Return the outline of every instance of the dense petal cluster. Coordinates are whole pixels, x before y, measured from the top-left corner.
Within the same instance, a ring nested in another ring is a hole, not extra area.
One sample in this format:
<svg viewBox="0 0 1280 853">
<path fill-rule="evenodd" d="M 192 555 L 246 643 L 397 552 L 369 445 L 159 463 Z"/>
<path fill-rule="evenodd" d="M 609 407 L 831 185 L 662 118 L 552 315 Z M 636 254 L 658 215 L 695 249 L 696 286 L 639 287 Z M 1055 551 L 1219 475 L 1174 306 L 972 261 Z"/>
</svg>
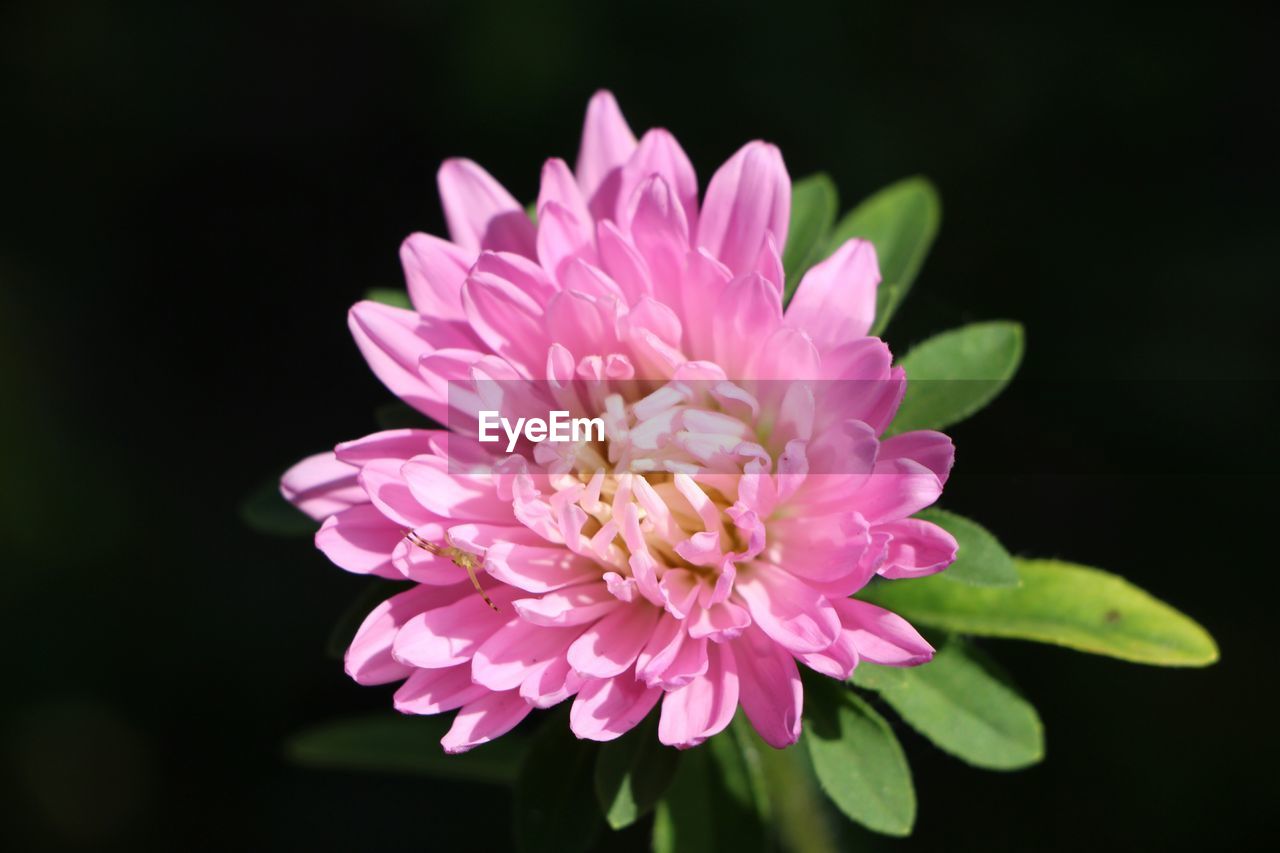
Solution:
<svg viewBox="0 0 1280 853">
<path fill-rule="evenodd" d="M 787 238 L 791 186 L 780 152 L 762 141 L 745 145 L 712 176 L 700 204 L 694 168 L 669 132 L 652 129 L 637 142 L 608 92 L 590 102 L 576 170 L 553 158 L 543 169 L 535 223 L 507 191 L 470 160 L 448 160 L 439 171 L 439 186 L 451 240 L 415 233 L 401 249 L 413 311 L 362 301 L 350 311 L 350 329 L 373 371 L 400 398 L 453 431 L 402 429 L 375 434 L 302 461 L 286 474 L 281 488 L 296 505 L 322 522 L 316 545 L 344 570 L 415 582 L 369 614 L 347 653 L 347 672 L 362 685 L 402 681 L 393 701 L 405 713 L 459 712 L 442 745 L 454 753 L 494 739 L 531 712 L 572 698 L 571 728 L 580 737 L 606 741 L 625 733 L 661 702 L 659 738 L 676 747 L 694 746 L 726 727 L 739 706 L 766 741 L 781 748 L 799 737 L 802 697 L 798 663 L 834 678 L 847 678 L 859 661 L 908 666 L 928 660 L 933 650 L 903 618 L 850 597 L 875 576 L 901 579 L 940 571 L 954 559 L 956 543 L 944 530 L 911 516 L 937 500 L 952 464 L 953 447 L 940 432 L 913 432 L 882 439 L 906 385 L 884 342 L 869 336 L 880 273 L 872 245 L 853 239 L 807 273 L 784 313 L 781 249 Z M 467 429 L 478 409 L 520 404 L 522 394 L 607 422 L 607 440 L 524 446 L 516 454 L 497 454 Z"/>
</svg>

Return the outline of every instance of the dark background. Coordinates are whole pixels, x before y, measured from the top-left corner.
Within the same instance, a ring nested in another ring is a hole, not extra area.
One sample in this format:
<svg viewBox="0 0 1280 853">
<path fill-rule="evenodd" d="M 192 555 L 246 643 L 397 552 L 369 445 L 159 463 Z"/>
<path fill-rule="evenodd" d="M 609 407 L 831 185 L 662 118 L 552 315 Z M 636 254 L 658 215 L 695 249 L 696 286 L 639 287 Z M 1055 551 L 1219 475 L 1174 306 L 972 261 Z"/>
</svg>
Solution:
<svg viewBox="0 0 1280 853">
<path fill-rule="evenodd" d="M 1218 637 L 1223 662 L 1205 671 L 1158 670 L 1020 643 L 988 643 L 1040 709 L 1048 730 L 1048 760 L 1024 774 L 986 774 L 941 754 L 900 725 L 919 789 L 920 824 L 904 850 L 1236 849 L 1265 840 L 1275 805 L 1274 533 L 1277 172 L 1272 18 L 1258 7 L 1226 3 L 1143 11 L 1106 4 L 973 9 L 954 4 L 585 4 L 119 2 L 6 3 L 1 13 L 0 432 L 5 704 L 0 719 L 3 836 L 10 849 L 236 847 L 487 849 L 503 843 L 510 799 L 496 788 L 293 769 L 280 756 L 286 734 L 342 712 L 388 707 L 390 690 L 357 688 L 322 651 L 330 624 L 365 582 L 333 567 L 304 541 L 263 538 L 242 526 L 235 509 L 245 493 L 298 457 L 373 430 L 372 408 L 389 399 L 348 340 L 344 310 L 370 286 L 398 286 L 397 243 L 412 230 L 442 231 L 433 172 L 443 157 L 462 153 L 483 163 L 522 199 L 533 199 L 542 159 L 575 154 L 585 101 L 596 87 L 613 88 L 635 130 L 663 124 L 678 134 L 704 181 L 741 142 L 760 136 L 780 144 L 793 176 L 829 170 L 848 204 L 905 174 L 929 174 L 944 196 L 944 228 L 915 290 L 886 336 L 896 350 L 964 320 L 1013 317 L 1026 323 L 1029 347 L 1020 382 L 981 416 L 953 430 L 960 458 L 944 504 L 985 522 L 1011 549 L 1112 568 L 1198 619 Z"/>
</svg>

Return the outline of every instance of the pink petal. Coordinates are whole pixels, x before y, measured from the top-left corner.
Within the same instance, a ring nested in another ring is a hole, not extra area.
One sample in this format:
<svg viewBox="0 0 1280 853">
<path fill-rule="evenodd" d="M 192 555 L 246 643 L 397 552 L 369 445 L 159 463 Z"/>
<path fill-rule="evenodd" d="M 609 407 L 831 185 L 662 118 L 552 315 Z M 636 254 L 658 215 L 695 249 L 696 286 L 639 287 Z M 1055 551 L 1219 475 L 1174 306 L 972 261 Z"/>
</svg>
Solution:
<svg viewBox="0 0 1280 853">
<path fill-rule="evenodd" d="M 405 271 L 408 293 L 416 311 L 420 314 L 455 320 L 464 320 L 460 297 L 461 286 L 475 259 L 475 254 L 437 237 L 422 233 L 415 233 L 404 241 L 400 250 L 400 258 Z"/>
<path fill-rule="evenodd" d="M 740 683 L 740 702 L 747 717 L 766 743 L 780 749 L 795 743 L 800 735 L 803 692 L 799 672 L 794 660 L 787 650 L 774 643 L 759 629 L 750 629 L 734 645 Z"/>
<path fill-rule="evenodd" d="M 691 358 L 714 359 L 716 340 L 712 324 L 707 321 L 723 309 L 722 295 L 733 277 L 729 269 L 713 257 L 704 249 L 696 249 L 687 256 L 683 288 L 679 301 L 671 304 L 681 306 L 680 316 L 682 320 L 687 350 Z M 736 379 L 744 377 L 735 376 L 730 378 Z"/>
<path fill-rule="evenodd" d="M 622 169 L 619 198 L 624 201 L 628 200 L 640 184 L 653 175 L 661 176 L 682 207 L 690 232 L 696 224 L 698 210 L 697 199 L 698 189 L 695 171 L 687 156 L 673 136 L 667 130 L 658 128 L 648 131 Z M 628 224 L 623 211 L 619 211 L 618 221 Z"/>
<path fill-rule="evenodd" d="M 720 298 L 720 307 L 711 315 L 710 322 L 715 348 L 715 360 L 726 372 L 731 379 L 750 377 L 758 355 L 760 341 L 772 334 L 782 322 L 781 298 L 776 288 L 756 272 L 733 279 L 725 288 Z"/>
<path fill-rule="evenodd" d="M 633 304 L 642 297 L 652 293 L 652 285 L 647 264 L 636 248 L 611 221 L 602 221 L 597 224 L 597 245 L 602 268 L 626 295 L 628 303 Z"/>
<path fill-rule="evenodd" d="M 491 176 L 479 165 L 469 160 L 456 158 L 444 161 L 437 175 L 437 181 L 450 234 L 455 244 L 474 253 L 482 250 L 507 251 L 530 257 L 534 256 L 535 236 L 534 227 L 520 204 Z"/>
<path fill-rule="evenodd" d="M 698 576 L 688 570 L 669 568 L 663 575 L 658 585 L 667 610 L 677 617 L 683 619 L 691 613 L 701 587 Z"/>
<path fill-rule="evenodd" d="M 659 739 L 662 743 L 683 749 L 694 747 L 726 728 L 733 718 L 739 700 L 739 682 L 736 660 L 728 645 L 713 644 L 708 648 L 709 666 L 707 673 L 696 678 L 685 686 L 666 694 L 662 704 L 659 726 Z"/>
<path fill-rule="evenodd" d="M 874 321 L 876 289 L 881 279 L 875 251 L 870 241 L 852 238 L 843 244 L 833 255 L 808 270 L 787 309 L 787 323 L 806 332 L 823 351 L 865 337 Z"/>
<path fill-rule="evenodd" d="M 413 496 L 401 475 L 402 462 L 394 459 L 379 459 L 365 464 L 360 470 L 359 481 L 372 502 L 382 514 L 406 530 L 415 529 L 435 521 L 437 517 L 425 510 Z"/>
<path fill-rule="evenodd" d="M 449 470 L 449 461 L 438 456 L 422 455 L 403 463 L 399 471 L 415 500 L 429 511 L 440 517 L 458 521 L 472 521 L 502 524 L 514 522 L 510 503 L 498 498 L 494 476 L 482 474 L 472 476 L 454 473 Z"/>
<path fill-rule="evenodd" d="M 680 366 L 687 363 L 685 356 L 679 349 L 663 341 L 659 336 L 649 329 L 634 330 L 628 342 L 630 346 L 637 374 L 642 378 L 650 380 L 664 380 L 673 376 Z"/>
<path fill-rule="evenodd" d="M 849 678 L 859 662 L 859 655 L 850 630 L 843 630 L 839 639 L 828 649 L 818 652 L 800 654 L 795 656 L 797 660 L 820 674 L 843 681 Z"/>
<path fill-rule="evenodd" d="M 932 660 L 934 649 L 905 619 L 887 610 L 856 599 L 842 599 L 834 603 L 846 631 L 850 632 L 861 658 L 878 664 L 896 666 L 912 666 Z"/>
<path fill-rule="evenodd" d="M 604 574 L 603 578 L 611 595 L 626 603 L 634 602 L 639 594 L 637 582 L 634 577 L 624 577 L 618 573 L 610 571 Z"/>
<path fill-rule="evenodd" d="M 772 233 L 766 232 L 765 241 L 755 265 L 755 271 L 776 287 L 780 294 L 784 291 L 785 284 L 785 272 L 781 255 Z"/>
<path fill-rule="evenodd" d="M 746 605 L 754 622 L 777 642 L 796 653 L 820 651 L 830 646 L 839 635 L 840 623 L 832 604 L 806 584 L 779 568 L 766 564 L 755 564 L 754 570 L 740 575 L 734 589 Z"/>
<path fill-rule="evenodd" d="M 514 291 L 527 297 L 537 306 L 545 306 L 548 301 L 559 289 L 537 262 L 516 254 L 504 252 L 485 251 L 480 254 L 470 272 L 470 277 L 500 281 L 510 286 Z"/>
<path fill-rule="evenodd" d="M 769 532 L 778 546 L 775 562 L 792 574 L 814 585 L 825 585 L 835 583 L 851 574 L 860 574 L 859 564 L 870 543 L 869 527 L 859 513 L 850 511 L 828 515 L 816 516 L 809 513 L 775 520 L 771 523 Z M 861 588 L 874 572 L 869 568 L 854 589 Z"/>
<path fill-rule="evenodd" d="M 534 532 L 520 525 L 512 518 L 508 524 L 491 524 L 467 522 L 450 526 L 447 533 L 455 545 L 477 554 L 488 556 L 487 550 L 513 544 L 525 546 L 544 545 L 545 541 Z"/>
<path fill-rule="evenodd" d="M 487 593 L 501 610 L 494 612 L 467 582 L 447 589 L 459 590 L 460 597 L 451 603 L 422 612 L 405 622 L 396 635 L 392 649 L 395 658 L 406 665 L 424 668 L 444 668 L 469 661 L 481 644 L 510 619 L 510 612 L 501 612 L 509 606 L 515 592 L 505 587 L 490 588 Z M 418 589 L 431 590 L 439 587 L 422 585 Z"/>
<path fill-rule="evenodd" d="M 620 606 L 590 627 L 569 647 L 567 655 L 570 665 L 581 675 L 599 678 L 608 678 L 620 674 L 630 668 L 650 638 L 661 611 L 645 601 Z"/>
<path fill-rule="evenodd" d="M 610 277 L 604 270 L 580 256 L 576 256 L 561 264 L 559 272 L 559 281 L 563 290 L 573 291 L 595 297 L 610 296 L 626 304 L 630 299 L 619 284 Z"/>
<path fill-rule="evenodd" d="M 790 217 L 791 183 L 780 153 L 775 146 L 761 142 L 752 142 L 743 147 L 718 170 L 708 185 L 697 234 L 697 245 L 705 248 L 738 275 L 753 270 L 765 242 L 765 234 L 771 232 L 778 245 L 785 245 Z"/>
<path fill-rule="evenodd" d="M 469 322 L 480 338 L 496 353 L 524 370 L 525 374 L 531 376 L 544 365 L 549 341 L 546 334 L 542 307 L 530 296 L 508 280 L 488 273 L 474 271 L 463 285 L 462 300 Z"/>
<path fill-rule="evenodd" d="M 338 459 L 349 464 L 359 466 L 375 460 L 404 460 L 433 451 L 433 441 L 449 434 L 443 430 L 426 430 L 405 428 L 378 432 L 359 439 L 338 444 L 334 451 Z"/>
<path fill-rule="evenodd" d="M 350 308 L 348 324 L 357 345 L 374 373 L 386 387 L 408 404 L 432 417 L 439 417 L 445 410 L 440 393 L 432 393 L 418 373 L 418 363 L 421 355 L 434 349 L 426 337 L 427 328 L 417 313 L 370 301 L 363 301 Z"/>
<path fill-rule="evenodd" d="M 395 660 L 392 654 L 393 645 L 400 628 L 427 609 L 440 606 L 462 594 L 461 587 L 447 588 L 419 586 L 391 597 L 374 608 L 361 624 L 345 654 L 345 670 L 357 683 L 368 685 L 383 684 L 404 678 L 410 673 L 410 667 Z"/>
<path fill-rule="evenodd" d="M 656 676 L 645 681 L 652 686 L 658 686 L 666 690 L 670 690 L 685 686 L 694 679 L 705 674 L 709 667 L 709 650 L 711 645 L 707 639 L 688 635 L 668 665 Z"/>
<path fill-rule="evenodd" d="M 363 504 L 343 511 L 327 519 L 315 536 L 316 546 L 334 563 L 345 570 L 359 574 L 372 574 L 389 578 L 400 578 L 401 574 L 391 563 L 391 554 L 404 537 L 403 529 L 399 525 L 387 518 L 372 504 Z"/>
<path fill-rule="evenodd" d="M 902 458 L 912 460 L 931 470 L 937 477 L 940 484 L 945 485 L 954 462 L 955 451 L 953 441 L 941 432 L 921 430 L 904 433 L 890 437 L 881 443 L 878 458 L 884 461 Z"/>
<path fill-rule="evenodd" d="M 569 269 L 573 261 L 582 260 L 593 263 L 596 259 L 594 244 L 594 223 L 590 220 L 581 218 L 555 201 L 542 205 L 538 224 L 537 247 L 537 256 L 542 267 L 557 281 L 564 285 L 570 274 Z"/>
<path fill-rule="evenodd" d="M 561 656 L 548 661 L 532 670 L 521 685 L 520 692 L 526 701 L 539 708 L 552 707 L 577 692 L 585 680 L 573 671 L 566 658 Z"/>
<path fill-rule="evenodd" d="M 530 713 L 532 707 L 515 690 L 502 693 L 491 693 L 462 707 L 455 718 L 452 727 L 440 741 L 446 753 L 455 754 L 467 751 L 476 746 L 490 741 L 511 730 Z"/>
<path fill-rule="evenodd" d="M 473 683 L 470 666 L 464 664 L 444 669 L 415 669 L 394 695 L 394 707 L 402 713 L 428 715 L 449 711 L 481 698 L 490 692 L 486 687 Z"/>
<path fill-rule="evenodd" d="M 697 566 L 715 566 L 724 557 L 719 544 L 721 532 L 717 531 L 706 531 L 694 534 L 689 538 L 677 544 L 674 549 L 679 557 Z M 687 604 L 683 610 L 688 611 Z"/>
<path fill-rule="evenodd" d="M 856 498 L 873 477 L 879 444 L 873 429 L 861 421 L 848 420 L 835 424 L 829 424 L 815 433 L 814 440 L 802 448 L 801 465 L 807 466 L 798 487 L 789 504 L 801 508 L 810 516 L 846 514 L 852 509 L 861 510 Z"/>
<path fill-rule="evenodd" d="M 560 627 L 584 624 L 601 618 L 622 604 L 610 593 L 606 584 L 601 581 L 557 590 L 537 598 L 522 598 L 515 601 L 513 606 L 522 618 L 534 624 L 552 627 Z"/>
<path fill-rule="evenodd" d="M 683 622 L 668 613 L 663 613 L 656 624 L 645 646 L 636 658 L 636 678 L 652 686 L 660 683 L 663 674 L 676 658 L 686 638 Z"/>
<path fill-rule="evenodd" d="M 584 196 L 590 201 L 592 211 L 597 219 L 612 218 L 615 214 L 621 168 L 636 148 L 636 140 L 611 93 L 603 90 L 596 93 L 589 102 L 575 172 Z"/>
<path fill-rule="evenodd" d="M 679 304 L 679 291 L 685 259 L 689 246 L 689 226 L 684 210 L 661 175 L 652 175 L 638 186 L 628 201 L 630 235 L 632 243 L 644 260 L 655 296 L 659 301 L 669 305 Z"/>
<path fill-rule="evenodd" d="M 723 601 L 706 608 L 701 609 L 694 617 L 688 627 L 688 633 L 691 638 L 708 638 L 716 642 L 724 642 L 735 639 L 752 623 L 749 611 L 729 601 Z"/>
<path fill-rule="evenodd" d="M 517 689 L 536 666 L 560 657 L 581 632 L 580 627 L 564 628 L 551 628 L 535 625 L 519 618 L 513 618 L 480 645 L 471 661 L 474 681 L 496 691 Z"/>
<path fill-rule="evenodd" d="M 768 380 L 782 380 L 780 387 L 790 388 L 790 382 L 805 379 L 818 379 L 821 374 L 821 358 L 818 349 L 805 333 L 787 326 L 781 326 L 759 345 L 760 352 L 758 361 L 752 371 L 752 378 Z"/>
<path fill-rule="evenodd" d="M 876 435 L 882 433 L 892 419 L 905 391 L 905 375 L 901 368 L 891 368 L 892 356 L 887 346 L 877 338 L 864 338 L 822 352 L 822 376 L 833 381 L 822 384 L 821 411 L 818 426 L 819 432 L 840 421 L 855 420 L 868 424 Z"/>
<path fill-rule="evenodd" d="M 597 299 L 571 290 L 557 294 L 546 308 L 545 327 L 551 338 L 568 349 L 579 359 L 591 355 L 598 355 L 618 350 L 618 343 L 616 333 L 616 301 L 606 298 Z"/>
<path fill-rule="evenodd" d="M 550 542 L 563 545 L 564 539 L 559 527 L 559 521 L 549 503 L 535 483 L 532 475 L 521 473 L 511 479 L 512 508 L 515 516 L 525 526 Z M 512 457 L 518 461 L 523 457 Z"/>
<path fill-rule="evenodd" d="M 943 570 L 955 560 L 958 545 L 953 536 L 941 527 L 920 519 L 905 519 L 876 526 L 877 532 L 891 534 L 888 553 L 878 573 L 887 578 L 906 578 L 926 576 Z"/>
<path fill-rule="evenodd" d="M 892 358 L 892 354 L 886 344 L 878 338 L 861 338 L 845 342 L 823 353 L 823 378 L 835 380 L 854 380 L 864 382 L 881 381 L 889 379 Z M 791 310 L 789 305 L 786 319 L 790 322 Z M 858 393 L 864 395 L 868 392 L 864 390 Z"/>
<path fill-rule="evenodd" d="M 541 212 L 548 203 L 554 203 L 577 219 L 587 230 L 586 241 L 590 241 L 594 233 L 594 220 L 588 208 L 586 199 L 577 181 L 565 162 L 559 158 L 551 158 L 545 162 L 542 170 L 539 193 L 535 207 L 539 212 L 539 224 L 543 218 Z"/>
<path fill-rule="evenodd" d="M 860 419 L 873 428 L 877 435 L 882 434 L 892 421 L 903 398 L 906 388 L 906 380 L 904 368 L 896 366 L 891 369 L 887 378 L 876 384 L 877 394 L 870 397 L 867 402 L 867 413 Z"/>
<path fill-rule="evenodd" d="M 353 506 L 368 502 L 368 497 L 357 481 L 358 469 L 338 460 L 334 453 L 327 452 L 310 456 L 298 462 L 285 472 L 280 481 L 280 490 L 285 499 L 314 519 L 319 520 Z"/>
<path fill-rule="evenodd" d="M 614 678 L 589 678 L 581 687 L 570 710 L 570 726 L 576 737 L 597 741 L 611 741 L 632 729 L 644 719 L 663 694 L 663 690 L 648 687 L 628 675 Z"/>
<path fill-rule="evenodd" d="M 645 296 L 632 303 L 631 307 L 619 322 L 622 337 L 630 337 L 643 330 L 653 333 L 658 339 L 673 346 L 678 346 L 682 335 L 682 327 L 679 319 L 674 310 L 652 298 Z"/>
<path fill-rule="evenodd" d="M 501 581 L 532 593 L 544 593 L 592 580 L 600 577 L 600 566 L 591 560 L 580 556 L 562 547 L 547 547 L 504 542 L 496 542 L 485 551 L 485 569 L 491 575 Z"/>
<path fill-rule="evenodd" d="M 934 503 L 941 494 L 942 487 L 936 474 L 917 462 L 901 458 L 877 462 L 873 473 L 857 493 L 857 509 L 873 525 L 910 516 Z"/>
</svg>

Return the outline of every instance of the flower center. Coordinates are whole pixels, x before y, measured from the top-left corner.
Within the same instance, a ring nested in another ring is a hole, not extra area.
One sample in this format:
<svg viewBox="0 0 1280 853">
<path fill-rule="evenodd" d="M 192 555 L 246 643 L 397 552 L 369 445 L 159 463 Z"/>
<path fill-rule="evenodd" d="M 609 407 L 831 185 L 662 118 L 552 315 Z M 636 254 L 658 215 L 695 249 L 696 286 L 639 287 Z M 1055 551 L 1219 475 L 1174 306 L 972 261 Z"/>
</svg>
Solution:
<svg viewBox="0 0 1280 853">
<path fill-rule="evenodd" d="M 605 422 L 605 440 L 535 446 L 535 457 L 549 474 L 555 494 L 551 502 L 571 549 L 592 555 L 610 571 L 630 583 L 638 560 L 660 581 L 670 570 L 682 570 L 698 586 L 714 587 L 736 558 L 754 556 L 763 546 L 763 531 L 753 538 L 744 532 L 736 505 L 739 482 L 745 465 L 768 454 L 756 441 L 756 427 L 740 415 L 753 409 L 739 405 L 737 415 L 728 413 L 704 383 L 669 383 L 631 404 L 615 392 L 600 401 L 600 416 Z"/>
</svg>

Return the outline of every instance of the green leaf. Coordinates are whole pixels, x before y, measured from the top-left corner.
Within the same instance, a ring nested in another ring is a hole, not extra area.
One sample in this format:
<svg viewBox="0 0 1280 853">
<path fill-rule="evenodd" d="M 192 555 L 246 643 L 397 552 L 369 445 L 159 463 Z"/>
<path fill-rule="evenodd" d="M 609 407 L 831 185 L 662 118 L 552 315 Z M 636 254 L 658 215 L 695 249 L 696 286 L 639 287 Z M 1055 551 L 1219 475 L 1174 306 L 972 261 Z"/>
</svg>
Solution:
<svg viewBox="0 0 1280 853">
<path fill-rule="evenodd" d="M 683 753 L 674 782 L 655 810 L 653 849 L 659 853 L 701 853 L 705 851 L 731 853 L 782 849 L 791 853 L 835 853 L 842 848 L 837 835 L 837 824 L 843 825 L 834 808 L 822 794 L 808 754 L 803 748 L 774 749 L 764 743 L 742 714 L 738 714 L 724 732 L 712 738 L 704 745 Z"/>
<path fill-rule="evenodd" d="M 280 493 L 278 477 L 260 485 L 240 504 L 239 513 L 243 522 L 252 529 L 263 534 L 286 537 L 298 537 L 314 535 L 318 527 L 318 523 L 289 503 Z"/>
<path fill-rule="evenodd" d="M 853 684 L 877 692 L 911 726 L 945 751 L 975 766 L 996 770 L 1014 770 L 1034 764 L 1044 757 L 1043 727 L 1035 709 L 1002 678 L 977 650 L 954 638 L 938 650 L 932 662 L 915 667 L 892 667 L 863 663 L 854 671 Z"/>
<path fill-rule="evenodd" d="M 812 759 L 815 772 L 823 790 L 845 815 L 871 829 L 887 835 L 904 836 L 910 834 L 915 819 L 916 803 L 909 767 L 900 745 L 886 721 L 851 690 L 819 679 L 807 679 L 805 687 L 805 714 L 807 721 L 803 736 Z"/>
<path fill-rule="evenodd" d="M 738 751 L 739 747 L 730 733 L 724 732 L 714 737 L 706 744 L 684 752 L 671 786 L 656 806 L 653 834 L 653 849 L 658 853 L 746 853 L 769 849 L 769 834 L 758 810 L 749 765 Z"/>
<path fill-rule="evenodd" d="M 729 729 L 742 746 L 749 767 L 758 763 L 760 780 L 754 784 L 762 789 L 764 804 L 760 810 L 766 822 L 775 829 L 783 849 L 792 853 L 836 853 L 840 848 L 837 836 L 834 806 L 821 793 L 808 753 L 802 748 L 775 749 L 766 745 L 743 715 L 737 715 Z"/>
<path fill-rule="evenodd" d="M 859 597 L 889 609 L 914 622 L 960 633 L 1040 641 L 1139 663 L 1168 666 L 1205 666 L 1218 660 L 1218 650 L 1212 637 L 1196 622 L 1118 576 L 1093 568 L 1052 560 L 1014 560 L 1023 584 L 1015 588 L 980 588 L 951 583 L 939 576 L 875 584 L 865 588 Z"/>
<path fill-rule="evenodd" d="M 948 580 L 979 586 L 1006 587 L 1017 586 L 1020 581 L 1011 557 L 995 537 L 980 525 L 964 517 L 935 507 L 921 511 L 916 517 L 936 524 L 949 532 L 956 540 L 959 546 L 956 559 L 941 575 Z"/>
<path fill-rule="evenodd" d="M 388 712 L 327 722 L 297 733 L 286 742 L 286 754 L 294 762 L 307 767 L 375 772 L 407 773 L 496 784 L 511 784 L 526 747 L 525 739 L 511 734 L 463 755 L 447 755 L 439 743 L 452 721 L 445 717 L 404 716 Z"/>
<path fill-rule="evenodd" d="M 850 238 L 859 237 L 870 240 L 875 247 L 883 280 L 877 292 L 876 320 L 870 334 L 879 336 L 909 290 L 935 238 L 941 219 L 941 204 L 936 190 L 926 178 L 916 176 L 897 182 L 867 198 L 843 218 L 831 233 L 824 256 L 829 254 Z"/>
<path fill-rule="evenodd" d="M 413 309 L 406 291 L 392 288 L 371 288 L 365 292 L 365 299 L 404 309 Z"/>
<path fill-rule="evenodd" d="M 704 746 L 689 751 L 683 756 L 672 784 L 666 795 L 656 804 L 652 841 L 653 853 L 690 853 L 694 851 L 711 851 L 717 849 L 717 835 L 713 822 L 719 823 L 723 818 L 712 814 L 712 790 L 713 779 L 708 750 Z"/>
<path fill-rule="evenodd" d="M 397 401 L 380 405 L 374 411 L 374 419 L 380 428 L 388 430 L 393 429 L 409 428 L 426 429 L 439 428 L 436 424 L 425 415 L 403 402 Z"/>
<path fill-rule="evenodd" d="M 519 849 L 531 853 L 579 853 L 590 849 L 603 826 L 593 787 L 593 769 L 597 744 L 576 738 L 569 728 L 567 710 L 548 715 L 535 738 L 520 769 L 515 788 L 515 832 Z"/>
<path fill-rule="evenodd" d="M 822 259 L 828 236 L 838 210 L 838 196 L 836 188 L 830 177 L 823 172 L 807 177 L 793 184 L 790 219 L 787 242 L 782 258 L 786 276 L 784 305 L 790 301 L 801 279 L 808 268 Z"/>
<path fill-rule="evenodd" d="M 394 581 L 374 576 L 361 585 L 360 591 L 339 617 L 331 631 L 326 643 L 326 654 L 335 659 L 341 660 L 363 621 L 377 605 L 398 593 L 413 588 L 414 584 L 407 581 Z"/>
<path fill-rule="evenodd" d="M 1016 372 L 1022 357 L 1024 336 L 1021 325 L 1008 320 L 971 324 L 934 336 L 910 350 L 900 363 L 907 375 L 906 393 L 890 430 L 893 434 L 920 429 L 941 429 L 965 419 L 985 407 L 1002 391 Z"/>
<path fill-rule="evenodd" d="M 614 830 L 625 828 L 650 811 L 670 784 L 678 766 L 679 752 L 660 743 L 657 737 L 658 714 L 654 712 L 641 724 L 617 740 L 606 743 L 600 748 L 595 767 L 595 792 L 607 822 Z"/>
<path fill-rule="evenodd" d="M 766 824 L 772 819 L 772 806 L 768 784 L 767 753 L 778 751 L 766 745 L 743 714 L 735 714 L 725 735 L 711 739 L 712 750 L 726 774 L 733 772 L 735 763 L 742 782 L 738 789 L 738 799 L 758 815 Z M 732 747 L 737 758 L 728 755 L 728 747 Z"/>
<path fill-rule="evenodd" d="M 761 764 L 760 754 L 744 729 L 751 726 L 742 716 L 736 714 L 734 719 L 723 733 L 710 739 L 707 746 L 720 775 L 723 791 L 732 802 L 734 811 L 740 815 L 740 819 L 760 827 L 767 823 L 770 815 L 770 806 Z"/>
</svg>

